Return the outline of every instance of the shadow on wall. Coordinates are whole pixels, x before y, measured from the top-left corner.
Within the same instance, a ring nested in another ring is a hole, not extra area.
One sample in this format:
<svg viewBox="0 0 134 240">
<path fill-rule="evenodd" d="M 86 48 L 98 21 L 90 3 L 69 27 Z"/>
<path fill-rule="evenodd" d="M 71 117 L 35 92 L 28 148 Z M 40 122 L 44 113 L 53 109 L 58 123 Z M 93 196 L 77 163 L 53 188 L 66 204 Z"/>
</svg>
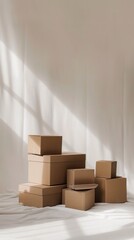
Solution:
<svg viewBox="0 0 134 240">
<path fill-rule="evenodd" d="M 80 150 L 88 153 L 88 165 L 98 159 L 103 158 L 119 160 L 119 166 L 120 172 L 123 172 L 123 90 L 123 63 L 122 56 L 124 56 L 123 48 L 126 41 L 121 41 L 125 35 L 124 30 L 129 31 L 125 22 L 122 28 L 122 23 L 124 15 L 124 7 L 121 13 L 121 19 L 117 20 L 118 8 L 121 6 L 117 6 L 117 11 L 115 11 L 115 3 L 110 4 L 105 1 L 97 6 L 92 1 L 92 7 L 87 0 L 84 5 L 80 0 L 75 5 L 75 1 L 52 1 L 33 1 L 23 1 L 21 4 L 16 1 L 10 3 L 9 1 L 7 10 L 7 2 L 3 2 L 1 8 L 1 27 L 2 37 L 1 41 L 21 60 L 24 65 L 24 76 L 25 84 L 24 89 L 25 93 L 21 100 L 13 91 L 12 82 L 7 84 L 3 83 L 3 87 L 15 98 L 21 103 L 25 97 L 25 102 L 26 111 L 31 113 L 32 117 L 28 118 L 36 122 L 35 126 L 38 126 L 38 131 L 44 131 L 47 127 L 49 132 L 56 132 L 64 136 L 65 140 L 68 144 L 68 148 L 78 149 L 83 141 L 84 143 Z M 43 102 L 40 96 L 40 90 L 43 97 L 43 92 L 38 88 L 39 83 L 43 90 L 47 87 L 51 92 L 49 105 L 51 109 L 47 112 L 49 116 L 46 117 L 46 112 L 47 104 L 43 110 L 43 103 L 47 102 L 47 98 L 43 98 Z M 56 99 L 59 100 L 56 106 Z M 130 10 L 130 5 L 126 10 Z M 73 124 L 70 120 L 73 119 Z"/>
<path fill-rule="evenodd" d="M 10 128 L 1 120 L 0 121 L 0 136 L 1 140 L 0 155 L 0 163 L 1 161 L 0 170 L 0 192 L 2 193 L 10 191 L 11 192 L 18 188 L 18 184 L 22 183 L 27 181 L 27 153 L 27 144 L 23 141 L 21 137 L 17 136 L 14 131 Z"/>
</svg>

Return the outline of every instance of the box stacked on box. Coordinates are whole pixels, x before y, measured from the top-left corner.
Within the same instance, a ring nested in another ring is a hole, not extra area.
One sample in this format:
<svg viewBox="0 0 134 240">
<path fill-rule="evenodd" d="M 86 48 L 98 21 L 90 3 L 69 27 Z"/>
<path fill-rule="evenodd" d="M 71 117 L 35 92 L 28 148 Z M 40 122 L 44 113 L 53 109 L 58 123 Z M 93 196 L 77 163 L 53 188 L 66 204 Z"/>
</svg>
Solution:
<svg viewBox="0 0 134 240">
<path fill-rule="evenodd" d="M 96 162 L 96 178 L 94 175 L 94 169 L 85 169 L 85 161 L 86 155 L 81 153 L 62 153 L 62 136 L 50 136 L 32 135 L 28 135 L 28 183 L 24 183 L 19 185 L 19 202 L 24 205 L 37 207 L 54 206 L 58 204 L 65 204 L 66 207 L 71 208 L 82 210 L 88 210 L 94 206 L 95 202 L 118 203 L 122 203 L 127 201 L 126 178 L 117 176 L 116 174 L 117 168 L 117 161 L 111 161 L 101 160 Z"/>
<path fill-rule="evenodd" d="M 30 135 L 28 138 L 28 183 L 20 184 L 19 187 L 19 202 L 24 205 L 31 206 L 39 207 L 52 206 L 62 203 L 62 191 L 66 186 L 67 173 L 67 169 L 74 168 L 85 168 L 85 154 L 73 153 L 62 153 L 62 136 L 50 136 Z"/>
<path fill-rule="evenodd" d="M 63 189 L 62 192 L 62 203 L 65 204 L 66 207 L 72 208 L 80 210 L 87 210 L 94 206 L 95 200 L 95 187 L 98 185 L 94 184 L 94 170 L 92 169 L 70 169 L 68 170 L 67 171 L 67 189 Z"/>
<path fill-rule="evenodd" d="M 67 170 L 67 186 L 68 188 L 72 186 L 72 185 L 81 184 L 87 184 L 94 183 L 94 169 L 69 169 L 71 170 Z"/>
<path fill-rule="evenodd" d="M 19 189 L 20 193 L 19 194 L 19 199 L 22 204 L 23 202 L 23 205 L 39 207 L 52 206 L 56 205 L 61 203 L 62 199 L 62 188 L 63 190 L 66 186 L 67 185 L 62 185 L 48 186 L 36 184 L 30 183 L 20 184 Z"/>
<path fill-rule="evenodd" d="M 28 138 L 28 153 L 31 154 L 44 155 L 61 154 L 62 150 L 62 136 L 49 136 L 33 135 L 29 135 Z"/>
<path fill-rule="evenodd" d="M 118 162 L 114 161 L 101 160 L 96 162 L 96 176 L 95 181 L 98 185 L 98 188 L 96 188 L 95 195 L 95 200 L 96 202 L 115 203 L 123 203 L 127 201 L 126 181 L 126 178 L 122 177 L 116 176 L 117 168 L 117 163 Z"/>
</svg>

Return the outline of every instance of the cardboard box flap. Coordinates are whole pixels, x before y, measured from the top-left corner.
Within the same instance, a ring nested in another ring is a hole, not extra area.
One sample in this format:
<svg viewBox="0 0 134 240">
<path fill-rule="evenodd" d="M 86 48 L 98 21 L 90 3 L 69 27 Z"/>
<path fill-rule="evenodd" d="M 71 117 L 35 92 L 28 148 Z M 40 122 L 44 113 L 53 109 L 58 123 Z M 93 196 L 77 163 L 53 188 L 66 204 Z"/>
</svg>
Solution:
<svg viewBox="0 0 134 240">
<path fill-rule="evenodd" d="M 56 193 L 61 193 L 62 189 L 67 187 L 66 186 L 65 184 L 63 185 L 48 186 L 36 184 L 37 183 L 23 183 L 25 184 L 20 184 L 19 187 L 19 192 L 26 192 L 39 195 L 50 195 Z"/>
<path fill-rule="evenodd" d="M 94 189 L 99 185 L 97 184 L 77 184 L 73 185 L 69 185 L 69 188 L 73 190 L 87 190 Z"/>
<path fill-rule="evenodd" d="M 79 161 L 77 160 L 81 161 L 85 160 L 86 155 L 81 153 L 67 153 L 69 154 L 65 153 L 66 154 L 62 153 L 64 154 L 47 155 L 39 156 L 38 155 L 28 154 L 28 160 L 31 161 L 38 161 L 44 163 L 55 163 L 59 162 L 62 163 L 74 161 Z"/>
</svg>

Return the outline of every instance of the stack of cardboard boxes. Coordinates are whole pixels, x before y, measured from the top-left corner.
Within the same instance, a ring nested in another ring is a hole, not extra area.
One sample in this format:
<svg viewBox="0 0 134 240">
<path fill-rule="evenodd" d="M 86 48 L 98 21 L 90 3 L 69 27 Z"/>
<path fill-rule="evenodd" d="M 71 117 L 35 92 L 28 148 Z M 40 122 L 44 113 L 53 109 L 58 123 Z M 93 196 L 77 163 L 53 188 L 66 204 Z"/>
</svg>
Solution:
<svg viewBox="0 0 134 240">
<path fill-rule="evenodd" d="M 71 169 L 67 170 L 67 188 L 62 190 L 63 197 L 62 199 L 62 203 L 67 207 L 82 210 L 87 210 L 94 206 L 95 200 L 95 189 L 97 186 L 97 184 L 94 184 L 94 170 L 92 169 Z"/>
<path fill-rule="evenodd" d="M 19 187 L 19 202 L 24 205 L 31 206 L 39 207 L 52 206 L 62 203 L 62 189 L 66 188 L 67 174 L 67 169 L 80 168 L 85 168 L 85 154 L 75 153 L 62 153 L 62 136 L 47 136 L 33 135 L 29 135 L 28 140 L 28 183 L 20 184 Z"/>
<path fill-rule="evenodd" d="M 87 210 L 94 206 L 94 202 L 119 203 L 127 202 L 126 183 L 126 178 L 116 176 L 117 166 L 117 161 L 108 161 L 102 160 L 96 162 L 96 178 L 94 175 L 94 169 L 85 169 L 85 161 L 86 155 L 81 153 L 62 153 L 62 136 L 51 136 L 29 135 L 28 138 L 28 183 L 20 184 L 19 187 L 19 202 L 24 205 L 37 207 L 54 206 L 58 204 L 65 204 L 66 207 L 82 210 Z"/>
<path fill-rule="evenodd" d="M 126 178 L 122 177 L 116 176 L 117 168 L 117 162 L 115 161 L 109 161 L 101 160 L 96 162 L 96 176 L 95 181 L 98 185 L 98 187 L 96 189 L 96 195 L 95 200 L 96 202 L 115 203 L 123 203 L 127 201 L 126 181 Z"/>
</svg>

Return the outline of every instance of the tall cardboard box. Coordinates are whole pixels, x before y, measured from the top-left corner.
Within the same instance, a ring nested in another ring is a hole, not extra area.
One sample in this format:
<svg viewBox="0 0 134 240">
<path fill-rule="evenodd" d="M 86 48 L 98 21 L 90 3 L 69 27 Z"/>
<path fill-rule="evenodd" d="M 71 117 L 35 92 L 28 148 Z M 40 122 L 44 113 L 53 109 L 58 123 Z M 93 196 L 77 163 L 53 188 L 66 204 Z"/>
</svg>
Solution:
<svg viewBox="0 0 134 240">
<path fill-rule="evenodd" d="M 35 135 L 29 135 L 28 138 L 28 153 L 32 154 L 43 155 L 61 154 L 62 150 L 62 136 L 51 136 Z"/>
<path fill-rule="evenodd" d="M 71 185 L 80 184 L 85 184 L 94 183 L 94 169 L 68 169 L 67 172 L 67 185 L 68 189 Z"/>
<path fill-rule="evenodd" d="M 76 191 L 70 189 L 66 189 L 65 192 L 65 207 L 81 210 L 87 210 L 93 207 L 95 202 L 95 190 L 93 189 L 90 190 Z"/>
<path fill-rule="evenodd" d="M 37 207 L 54 206 L 62 203 L 62 189 L 66 188 L 66 185 L 48 186 L 41 185 L 30 183 L 19 184 L 19 203 L 21 203 L 23 205 Z"/>
<path fill-rule="evenodd" d="M 48 155 L 40 156 L 29 154 L 28 157 L 28 181 L 40 184 L 49 185 L 66 184 L 67 180 L 67 169 L 78 168 L 85 168 L 85 154 L 73 153 L 64 153 L 66 154 L 54 155 Z"/>
<path fill-rule="evenodd" d="M 117 165 L 117 161 L 101 160 L 99 161 L 97 161 L 96 164 L 96 177 L 111 178 L 115 178 L 116 176 Z"/>
<path fill-rule="evenodd" d="M 95 181 L 98 185 L 95 192 L 95 202 L 115 203 L 123 203 L 127 201 L 127 197 L 126 182 L 126 178 L 121 177 L 117 177 L 115 178 L 110 179 L 102 178 L 95 178 Z"/>
</svg>

